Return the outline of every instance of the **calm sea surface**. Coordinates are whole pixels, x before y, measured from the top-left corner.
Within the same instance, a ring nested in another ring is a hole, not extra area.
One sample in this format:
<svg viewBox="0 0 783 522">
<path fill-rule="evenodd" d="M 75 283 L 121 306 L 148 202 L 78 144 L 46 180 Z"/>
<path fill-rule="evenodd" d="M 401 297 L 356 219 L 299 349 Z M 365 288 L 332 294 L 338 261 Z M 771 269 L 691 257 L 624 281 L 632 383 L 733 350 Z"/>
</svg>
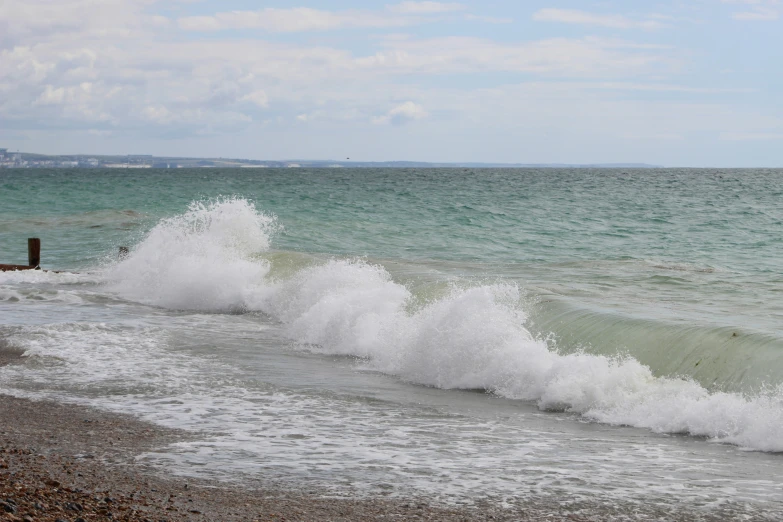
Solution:
<svg viewBox="0 0 783 522">
<path fill-rule="evenodd" d="M 783 170 L 653 170 L 277 169 L 78 170 L 0 170 L 0 263 L 26 263 L 26 237 L 42 238 L 42 267 L 64 272 L 0 273 L 0 350 L 24 351 L 23 362 L 0 368 L 0 393 L 81 403 L 132 414 L 163 425 L 198 430 L 205 436 L 142 458 L 170 472 L 248 483 L 265 480 L 331 489 L 335 494 L 427 495 L 448 503 L 504 502 L 545 509 L 554 502 L 585 514 L 628 519 L 663 518 L 780 520 L 783 506 Z M 118 246 L 130 246 L 130 255 L 118 261 Z"/>
</svg>

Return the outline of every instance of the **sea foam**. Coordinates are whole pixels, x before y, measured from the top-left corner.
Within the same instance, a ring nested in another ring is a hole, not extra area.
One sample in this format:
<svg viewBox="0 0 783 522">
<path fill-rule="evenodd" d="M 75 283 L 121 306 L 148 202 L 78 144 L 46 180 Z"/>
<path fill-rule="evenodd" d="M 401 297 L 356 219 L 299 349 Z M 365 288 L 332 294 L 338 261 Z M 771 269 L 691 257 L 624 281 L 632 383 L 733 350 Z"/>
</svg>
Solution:
<svg viewBox="0 0 783 522">
<path fill-rule="evenodd" d="M 126 258 L 108 270 L 106 276 L 111 288 L 124 297 L 153 305 L 177 309 L 228 311 L 244 308 L 245 295 L 253 290 L 254 285 L 259 284 L 268 271 L 268 264 L 252 256 L 268 249 L 271 236 L 277 229 L 276 218 L 257 212 L 253 204 L 244 199 L 223 198 L 208 202 L 193 202 L 184 214 L 162 220 Z"/>
<path fill-rule="evenodd" d="M 544 340 L 534 337 L 524 326 L 526 319 L 519 288 L 512 283 L 453 288 L 443 297 L 419 304 L 408 287 L 394 281 L 386 269 L 362 260 L 333 259 L 298 271 L 293 276 L 278 281 L 269 275 L 270 265 L 257 255 L 268 249 L 277 225 L 275 218 L 259 212 L 244 199 L 223 199 L 191 205 L 186 214 L 161 221 L 127 258 L 106 273 L 112 289 L 124 297 L 168 308 L 216 311 L 244 310 L 264 312 L 279 320 L 286 335 L 306 350 L 361 357 L 364 368 L 390 374 L 412 383 L 448 389 L 482 389 L 506 398 L 533 401 L 543 410 L 571 412 L 591 421 L 647 428 L 660 433 L 684 433 L 762 451 L 783 452 L 783 387 L 752 395 L 710 392 L 692 380 L 654 375 L 650 368 L 629 357 L 610 357 L 584 353 L 560 354 Z"/>
</svg>

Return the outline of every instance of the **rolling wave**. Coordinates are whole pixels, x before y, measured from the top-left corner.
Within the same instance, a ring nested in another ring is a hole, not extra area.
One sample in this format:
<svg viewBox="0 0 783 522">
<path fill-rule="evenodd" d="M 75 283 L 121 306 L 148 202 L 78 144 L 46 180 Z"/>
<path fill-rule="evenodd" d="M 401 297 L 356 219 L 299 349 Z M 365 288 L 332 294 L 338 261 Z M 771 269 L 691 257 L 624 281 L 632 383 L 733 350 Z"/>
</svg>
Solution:
<svg viewBox="0 0 783 522">
<path fill-rule="evenodd" d="M 286 335 L 306 350 L 361 357 L 365 368 L 394 375 L 411 383 L 448 389 L 481 389 L 509 399 L 533 401 L 543 410 L 574 412 L 587 420 L 646 428 L 663 433 L 683 433 L 763 451 L 783 452 L 783 385 L 749 393 L 711 391 L 689 377 L 656 376 L 651 368 L 633 357 L 581 352 L 562 353 L 525 327 L 528 317 L 517 285 L 503 283 L 450 288 L 444 295 L 421 301 L 410 288 L 395 281 L 385 268 L 359 259 L 331 259 L 324 262 L 305 263 L 290 270 L 277 270 L 265 255 L 279 227 L 275 218 L 258 211 L 251 202 L 238 198 L 193 203 L 185 214 L 161 221 L 125 260 L 108 269 L 104 276 L 111 290 L 125 298 L 166 308 L 220 312 L 241 310 L 262 312 L 277 319 Z"/>
</svg>

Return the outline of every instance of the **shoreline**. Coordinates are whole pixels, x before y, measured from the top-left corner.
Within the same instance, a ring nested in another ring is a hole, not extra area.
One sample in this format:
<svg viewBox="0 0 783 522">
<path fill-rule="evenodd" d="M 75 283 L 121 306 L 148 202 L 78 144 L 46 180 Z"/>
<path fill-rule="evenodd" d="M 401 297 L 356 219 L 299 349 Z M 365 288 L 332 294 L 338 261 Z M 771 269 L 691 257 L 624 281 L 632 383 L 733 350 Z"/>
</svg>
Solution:
<svg viewBox="0 0 783 522">
<path fill-rule="evenodd" d="M 200 434 L 157 426 L 127 415 L 106 412 L 79 405 L 14 397 L 0 393 L 0 522 L 76 522 L 109 521 L 147 522 L 204 521 L 338 521 L 342 522 L 420 520 L 451 522 L 496 521 L 507 522 L 558 521 L 581 522 L 668 520 L 675 521 L 778 520 L 757 510 L 754 515 L 718 510 L 709 512 L 674 509 L 646 504 L 606 504 L 600 501 L 576 502 L 568 498 L 536 498 L 511 505 L 485 500 L 462 506 L 448 506 L 426 497 L 341 496 L 303 484 L 261 486 L 241 485 L 172 475 L 136 459 L 144 452 L 159 450 L 170 444 L 196 438 Z"/>
<path fill-rule="evenodd" d="M 240 486 L 169 475 L 135 460 L 140 454 L 197 436 L 193 433 L 160 427 L 125 415 L 104 412 L 77 405 L 26 399 L 0 394 L 0 521 L 29 522 L 85 522 L 95 520 L 150 521 L 238 521 L 277 520 L 326 521 L 407 520 L 465 521 L 482 520 L 541 520 L 540 515 L 497 505 L 452 508 L 429 503 L 426 499 L 370 497 L 331 497 L 310 487 L 280 490 Z M 555 506 L 549 506 L 547 520 L 592 521 Z"/>
<path fill-rule="evenodd" d="M 262 474 L 250 483 L 229 483 L 171 474 L 138 458 L 148 452 L 166 451 L 166 446 L 200 438 L 201 433 L 163 427 L 126 414 L 109 412 L 77 404 L 16 397 L 0 392 L 0 522 L 77 522 L 106 521 L 148 522 L 203 521 L 338 521 L 342 522 L 420 520 L 451 522 L 485 521 L 524 522 L 545 520 L 555 522 L 651 521 L 655 520 L 709 522 L 732 520 L 761 521 L 780 520 L 762 507 L 730 503 L 710 509 L 628 501 L 582 500 L 560 496 L 529 494 L 522 490 L 516 499 L 473 499 L 470 503 L 451 505 L 429 496 L 388 496 L 327 490 L 304 482 L 283 483 Z M 0 367 L 25 363 L 24 352 L 0 342 Z"/>
</svg>

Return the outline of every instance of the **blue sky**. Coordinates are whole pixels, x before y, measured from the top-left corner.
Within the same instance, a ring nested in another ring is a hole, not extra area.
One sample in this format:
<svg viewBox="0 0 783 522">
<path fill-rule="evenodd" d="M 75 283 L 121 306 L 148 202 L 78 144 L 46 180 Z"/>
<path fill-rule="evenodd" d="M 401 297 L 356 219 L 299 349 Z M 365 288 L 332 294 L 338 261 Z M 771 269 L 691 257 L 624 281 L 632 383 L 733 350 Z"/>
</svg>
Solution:
<svg viewBox="0 0 783 522">
<path fill-rule="evenodd" d="M 448 2 L 414 1 L 86 0 L 0 0 L 0 147 L 48 153 L 139 154 L 234 157 L 260 159 L 322 159 L 586 163 L 643 162 L 674 166 L 715 167 L 783 167 L 783 0 L 604 1 L 514 2 L 505 0 Z"/>
</svg>

